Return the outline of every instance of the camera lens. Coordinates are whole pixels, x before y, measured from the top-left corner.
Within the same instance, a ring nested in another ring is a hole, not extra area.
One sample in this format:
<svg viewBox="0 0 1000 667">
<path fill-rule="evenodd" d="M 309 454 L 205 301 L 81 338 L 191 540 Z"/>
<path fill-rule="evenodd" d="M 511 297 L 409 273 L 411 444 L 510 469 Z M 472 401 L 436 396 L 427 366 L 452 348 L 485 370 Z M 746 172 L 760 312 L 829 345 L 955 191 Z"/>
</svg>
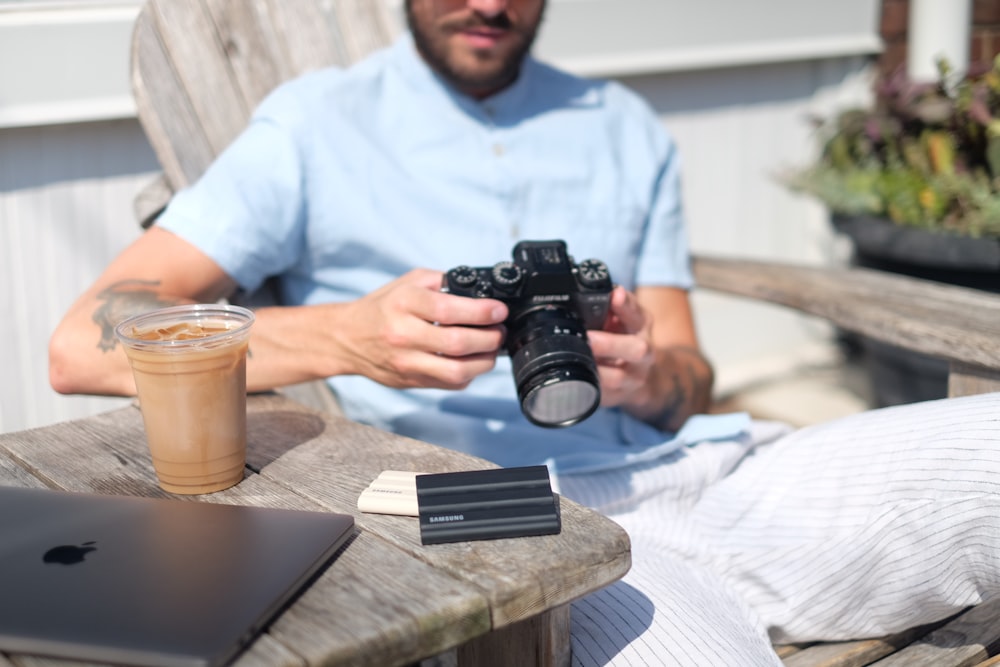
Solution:
<svg viewBox="0 0 1000 667">
<path fill-rule="evenodd" d="M 540 426 L 553 427 L 569 426 L 588 418 L 600 404 L 600 394 L 596 363 L 586 338 L 585 326 L 575 313 L 562 307 L 551 305 L 521 313 L 508 323 L 507 350 L 512 360 L 514 378 L 522 411 L 530 421 Z"/>
</svg>

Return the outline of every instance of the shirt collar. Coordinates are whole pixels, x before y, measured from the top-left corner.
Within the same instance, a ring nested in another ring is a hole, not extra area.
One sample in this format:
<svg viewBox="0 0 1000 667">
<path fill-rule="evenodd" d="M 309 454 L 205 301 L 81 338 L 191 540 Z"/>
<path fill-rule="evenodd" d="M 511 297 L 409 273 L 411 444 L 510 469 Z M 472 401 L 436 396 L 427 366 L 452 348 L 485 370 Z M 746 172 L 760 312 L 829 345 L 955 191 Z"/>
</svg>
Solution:
<svg viewBox="0 0 1000 667">
<path fill-rule="evenodd" d="M 428 94 L 445 92 L 454 104 L 468 114 L 483 121 L 497 124 L 515 121 L 522 115 L 533 75 L 538 65 L 532 57 L 525 58 L 518 77 L 512 84 L 500 91 L 482 100 L 478 100 L 458 91 L 430 68 L 417 51 L 411 34 L 407 32 L 402 35 L 393 46 L 392 56 L 407 82 L 416 88 L 418 92 Z"/>
</svg>

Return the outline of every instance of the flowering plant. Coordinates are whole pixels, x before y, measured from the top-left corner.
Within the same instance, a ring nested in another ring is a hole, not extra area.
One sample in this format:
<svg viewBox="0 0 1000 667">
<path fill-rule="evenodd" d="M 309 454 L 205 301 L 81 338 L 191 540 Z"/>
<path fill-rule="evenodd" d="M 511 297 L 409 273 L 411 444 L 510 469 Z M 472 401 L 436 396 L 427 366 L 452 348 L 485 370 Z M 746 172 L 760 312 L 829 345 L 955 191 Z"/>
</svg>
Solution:
<svg viewBox="0 0 1000 667">
<path fill-rule="evenodd" d="M 990 67 L 975 67 L 961 77 L 953 76 L 946 62 L 940 62 L 937 82 L 913 82 L 901 70 L 877 82 L 873 107 L 848 109 L 827 120 L 816 120 L 822 141 L 819 159 L 812 166 L 789 173 L 784 180 L 792 189 L 812 194 L 825 203 L 834 213 L 853 215 L 867 214 L 887 218 L 893 222 L 965 236 L 1000 237 L 1000 55 Z"/>
</svg>

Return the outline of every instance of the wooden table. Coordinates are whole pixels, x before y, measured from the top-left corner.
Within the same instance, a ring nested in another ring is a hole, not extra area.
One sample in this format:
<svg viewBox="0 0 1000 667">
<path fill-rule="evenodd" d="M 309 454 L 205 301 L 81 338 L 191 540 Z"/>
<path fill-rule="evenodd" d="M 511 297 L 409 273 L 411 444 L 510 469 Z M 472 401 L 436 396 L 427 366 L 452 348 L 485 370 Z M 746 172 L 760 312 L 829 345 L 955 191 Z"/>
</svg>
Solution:
<svg viewBox="0 0 1000 667">
<path fill-rule="evenodd" d="M 609 519 L 561 498 L 562 528 L 560 535 L 422 546 L 416 518 L 358 513 L 356 497 L 384 469 L 442 472 L 493 467 L 480 459 L 380 431 L 336 416 L 315 412 L 281 395 L 252 395 L 248 403 L 248 471 L 242 483 L 223 492 L 189 498 L 195 501 L 334 511 L 353 514 L 358 532 L 320 578 L 237 659 L 237 665 L 403 665 L 453 650 L 459 664 L 560 665 L 569 664 L 569 602 L 621 578 L 630 566 L 630 543 L 624 531 Z M 139 411 L 134 405 L 80 420 L 22 432 L 0 434 L 0 484 L 125 495 L 168 496 L 157 485 L 146 445 Z M 0 667 L 11 664 L 0 654 Z"/>
</svg>

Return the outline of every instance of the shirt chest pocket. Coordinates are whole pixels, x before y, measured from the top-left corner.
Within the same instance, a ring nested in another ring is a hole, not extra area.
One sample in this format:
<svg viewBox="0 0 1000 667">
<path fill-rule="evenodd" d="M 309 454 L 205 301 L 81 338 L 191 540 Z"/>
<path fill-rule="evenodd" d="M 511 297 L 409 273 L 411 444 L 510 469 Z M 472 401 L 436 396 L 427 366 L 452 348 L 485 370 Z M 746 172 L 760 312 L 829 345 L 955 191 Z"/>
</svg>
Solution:
<svg viewBox="0 0 1000 667">
<path fill-rule="evenodd" d="M 591 186 L 584 183 L 549 184 L 549 192 L 540 194 L 536 205 L 521 227 L 521 238 L 540 239 L 561 239 L 566 241 L 569 252 L 577 262 L 592 258 L 603 260 L 609 267 L 613 281 L 630 289 L 634 286 L 635 269 L 644 234 L 648 210 L 625 189 L 596 183 Z"/>
</svg>

